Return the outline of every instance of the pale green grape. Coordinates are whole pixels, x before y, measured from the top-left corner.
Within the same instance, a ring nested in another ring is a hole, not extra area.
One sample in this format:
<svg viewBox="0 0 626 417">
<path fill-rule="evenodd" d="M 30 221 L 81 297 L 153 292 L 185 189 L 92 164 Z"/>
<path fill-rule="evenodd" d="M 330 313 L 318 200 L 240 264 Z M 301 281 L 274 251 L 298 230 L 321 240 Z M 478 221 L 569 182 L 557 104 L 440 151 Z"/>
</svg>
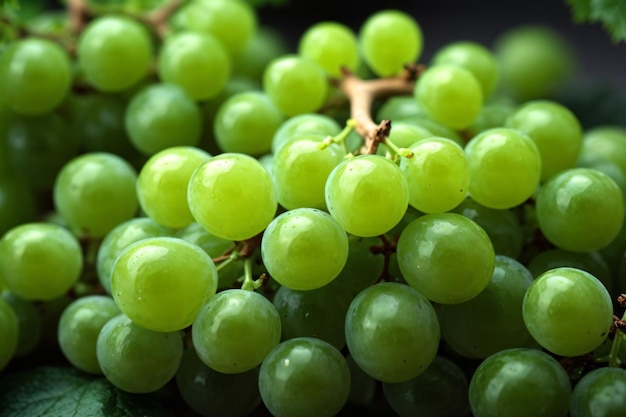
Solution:
<svg viewBox="0 0 626 417">
<path fill-rule="evenodd" d="M 423 46 L 423 36 L 421 28 L 416 20 L 410 15 L 400 10 L 384 9 L 369 16 L 361 26 L 358 35 L 358 39 L 364 61 L 372 70 L 376 74 L 381 77 L 397 76 L 407 64 L 415 63 L 421 54 Z"/>
<path fill-rule="evenodd" d="M 345 327 L 346 342 L 350 353 L 358 365 L 372 377 L 380 381 L 392 383 L 404 382 L 416 377 L 425 371 L 434 359 L 440 342 L 440 327 L 435 311 L 430 301 L 419 292 L 406 284 L 388 282 L 371 286 L 360 292 L 351 303 L 346 316 Z"/>
<path fill-rule="evenodd" d="M 324 114 L 310 113 L 306 113 L 290 117 L 283 121 L 283 122 L 273 136 L 271 148 L 272 153 L 276 154 L 280 148 L 286 143 L 301 136 L 313 134 L 321 137 L 334 136 L 340 133 L 341 127 L 338 122 L 329 116 Z"/>
<path fill-rule="evenodd" d="M 4 299 L 0 298 L 0 371 L 2 371 L 9 363 L 13 358 L 17 347 L 19 334 L 19 324 L 17 316 L 12 308 Z"/>
<path fill-rule="evenodd" d="M 78 38 L 77 55 L 77 61 L 81 73 L 89 83 L 99 91 L 114 92 L 127 90 L 148 75 L 153 53 L 152 44 L 149 33 L 144 26 L 132 18 L 118 15 L 103 15 L 90 22 Z"/>
<path fill-rule="evenodd" d="M 272 174 L 273 182 L 277 191 L 279 204 L 286 209 L 293 209 L 302 207 L 326 209 L 325 194 L 325 185 L 328 177 L 334 168 L 342 162 L 346 153 L 340 145 L 332 144 L 324 149 L 320 149 L 320 143 L 323 139 L 322 135 L 302 135 L 289 141 L 279 148 L 274 155 L 272 165 Z"/>
<path fill-rule="evenodd" d="M 611 178 L 599 171 L 588 168 L 572 168 L 557 174 L 541 187 L 536 197 L 536 214 L 540 229 L 547 239 L 556 246 L 562 249 L 578 252 L 587 252 L 601 249 L 609 244 L 619 233 L 624 220 L 624 198 L 621 191 L 617 185 Z"/>
<path fill-rule="evenodd" d="M 234 94 L 223 102 L 216 113 L 213 128 L 216 141 L 219 148 L 224 152 L 239 152 L 255 156 L 259 156 L 270 151 L 274 135 L 284 120 L 284 116 L 279 109 L 265 93 L 258 91 L 247 91 Z"/>
<path fill-rule="evenodd" d="M 0 288 L 0 297 L 12 307 L 18 319 L 18 325 L 19 329 L 17 346 L 13 357 L 19 357 L 28 355 L 38 348 L 42 339 L 42 329 L 43 325 L 42 315 L 37 307 L 32 301 L 24 299 L 8 291 L 4 291 Z"/>
<path fill-rule="evenodd" d="M 49 300 L 59 297 L 71 288 L 79 278 L 83 268 L 83 253 L 78 239 L 64 227 L 50 223 L 35 222 L 22 224 L 11 229 L 5 233 L 0 241 L 0 275 L 7 289 L 12 293 L 26 300 Z"/>
<path fill-rule="evenodd" d="M 180 86 L 194 100 L 198 101 L 210 99 L 218 95 L 225 86 L 232 72 L 231 58 L 226 49 L 217 38 L 209 34 L 189 32 L 181 32 L 173 35 L 167 39 L 161 48 L 158 58 L 158 73 L 162 81 Z"/>
<path fill-rule="evenodd" d="M 261 24 L 248 42 L 243 52 L 234 57 L 233 62 L 233 69 L 234 75 L 246 78 L 260 83 L 266 66 L 268 65 L 270 61 L 289 52 L 289 49 L 285 35 L 275 28 L 270 26 Z"/>
<path fill-rule="evenodd" d="M 231 153 L 223 153 L 212 158 L 198 167 L 190 179 L 188 187 L 188 201 L 191 212 L 195 219 L 199 223 L 211 233 L 221 238 L 238 241 L 251 238 L 263 231 L 274 217 L 277 209 L 277 201 L 276 192 L 269 174 L 257 159 L 245 154 Z"/>
<path fill-rule="evenodd" d="M 164 149 L 151 156 L 143 165 L 138 175 L 137 184 L 137 195 L 140 206 L 143 212 L 161 225 L 172 228 L 179 228 L 187 226 L 194 221 L 187 202 L 187 186 L 190 178 L 197 167 L 211 158 L 210 154 L 199 148 L 187 146 L 177 146 Z"/>
<path fill-rule="evenodd" d="M 594 127 L 585 131 L 583 137 L 583 143 L 579 162 L 588 163 L 603 161 L 610 161 L 616 164 L 626 176 L 626 128 L 621 126 L 613 125 L 603 125 Z"/>
<path fill-rule="evenodd" d="M 467 128 L 465 132 L 470 138 L 476 136 L 486 130 L 496 128 L 504 127 L 508 119 L 517 109 L 517 103 L 516 103 L 508 97 L 497 96 L 485 102 L 479 114 L 472 124 Z"/>
<path fill-rule="evenodd" d="M 70 60 L 66 52 L 55 42 L 44 39 L 38 39 L 33 37 L 15 42 L 0 54 L 0 94 L 3 102 L 17 112 L 23 114 L 43 114 L 49 112 L 58 107 L 69 92 L 72 76 Z"/>
<path fill-rule="evenodd" d="M 307 337 L 286 340 L 275 347 L 262 363 L 259 373 L 259 387 L 262 400 L 264 404 L 274 417 L 331 417 L 336 415 L 347 401 L 350 390 L 350 372 L 344 356 L 330 344 L 319 339 Z"/>
<path fill-rule="evenodd" d="M 626 406 L 626 370 L 622 368 L 608 367 L 602 367 L 588 372 L 578 381 L 572 392 L 571 411 L 571 417 L 618 417 L 622 415 Z"/>
<path fill-rule="evenodd" d="M 471 72 L 461 67 L 449 64 L 436 64 L 426 69 L 415 83 L 414 95 L 419 104 L 431 118 L 447 126 L 457 130 L 469 127 L 477 118 L 483 105 L 483 96 L 481 85 Z"/>
<path fill-rule="evenodd" d="M 473 200 L 487 207 L 498 209 L 508 209 L 521 204 L 533 195 L 539 185 L 541 173 L 541 157 L 539 149 L 533 140 L 526 135 L 515 130 L 506 128 L 494 128 L 484 131 L 471 139 L 465 147 L 470 173 L 469 192 Z"/>
<path fill-rule="evenodd" d="M 415 120 L 425 115 L 424 110 L 415 99 L 413 95 L 394 95 L 384 101 L 376 113 L 375 121 L 379 122 L 386 119 L 395 122 L 400 120 L 405 121 L 409 119 L 411 120 Z"/>
<path fill-rule="evenodd" d="M 211 297 L 202 307 L 193 321 L 192 330 L 192 339 L 195 350 L 198 356 L 207 366 L 219 372 L 229 374 L 249 371 L 259 366 L 272 349 L 280 342 L 281 334 L 281 325 L 279 313 L 274 305 L 262 295 L 253 291 L 241 289 L 227 289 Z"/>
<path fill-rule="evenodd" d="M 327 180 L 325 187 L 325 196 L 326 204 L 330 213 L 349 234 L 362 237 L 370 237 L 386 233 L 398 224 L 407 209 L 409 200 L 409 192 L 407 182 L 400 169 L 395 163 L 380 155 L 361 155 L 345 160 L 334 168 Z"/>
<path fill-rule="evenodd" d="M 404 279 L 413 287 L 432 301 L 443 304 L 453 304 L 467 301 L 477 296 L 489 283 L 494 270 L 495 254 L 492 244 L 485 230 L 472 220 L 457 213 L 426 214 L 414 220 L 403 229 L 397 244 L 397 260 Z"/>
<path fill-rule="evenodd" d="M 297 208 L 283 213 L 276 217 L 267 227 L 263 234 L 261 245 L 261 253 L 264 264 L 270 276 L 282 285 L 294 290 L 311 290 L 319 288 L 331 282 L 340 272 L 346 263 L 349 247 L 347 235 L 335 218 L 323 211 L 311 208 Z"/>
<path fill-rule="evenodd" d="M 263 90 L 285 116 L 292 116 L 314 112 L 320 109 L 326 98 L 328 90 L 328 83 L 324 70 L 315 62 L 303 57 L 292 54 L 287 54 L 274 59 L 267 66 L 263 75 Z"/>
<path fill-rule="evenodd" d="M 541 157 L 541 182 L 544 182 L 563 170 L 575 167 L 580 155 L 583 143 L 583 134 L 582 127 L 577 117 L 566 106 L 551 100 L 536 100 L 524 103 L 507 119 L 506 126 L 508 128 L 519 130 L 530 136 L 537 146 Z"/>
<path fill-rule="evenodd" d="M 313 24 L 301 35 L 298 44 L 298 54 L 314 61 L 321 66 L 329 76 L 338 77 L 342 76 L 342 68 L 355 71 L 359 63 L 359 52 L 357 38 L 352 29 L 342 23 L 333 21 L 326 21 Z"/>
<path fill-rule="evenodd" d="M 565 369 L 551 356 L 540 350 L 524 348 L 513 348 L 498 352 L 485 359 L 478 367 L 472 376 L 469 387 L 469 400 L 472 412 L 474 417 L 566 417 L 568 413 L 572 389 Z"/>
<path fill-rule="evenodd" d="M 200 110 L 195 102 L 178 85 L 163 83 L 150 84 L 134 94 L 126 109 L 124 122 L 132 144 L 142 154 L 150 156 L 169 147 L 178 146 L 193 146 L 198 144 L 201 135 L 202 123 Z"/>
<path fill-rule="evenodd" d="M 139 207 L 136 191 L 137 173 L 133 166 L 121 157 L 114 154 L 102 152 L 81 154 L 67 162 L 61 170 L 55 180 L 53 192 L 54 206 L 59 214 L 77 236 L 85 236 L 97 238 L 102 237 L 119 224 L 134 217 Z"/>
<path fill-rule="evenodd" d="M 181 332 L 166 332 L 149 330 L 138 325 L 122 313 L 107 321 L 99 332 L 96 343 L 97 359 L 103 374 L 113 385 L 124 391 L 132 393 L 147 393 L 156 391 L 163 387 L 174 377 L 181 362 L 183 351 L 183 341 Z"/>
<path fill-rule="evenodd" d="M 111 275 L 111 292 L 121 311 L 138 325 L 154 331 L 169 332 L 183 329 L 192 324 L 202 305 L 217 291 L 217 271 L 212 259 L 200 247 L 181 238 L 165 236 L 158 236 L 141 240 L 126 247 L 119 255 L 115 261 Z"/>
<path fill-rule="evenodd" d="M 613 305 L 609 292 L 599 280 L 587 272 L 576 268 L 560 267 L 548 271 L 537 277 L 527 291 L 523 301 L 523 318 L 529 332 L 540 345 L 552 353 L 563 356 L 575 356 L 587 354 L 599 346 L 606 338 L 613 319 Z"/>
<path fill-rule="evenodd" d="M 409 204 L 423 213 L 440 213 L 448 211 L 460 204 L 466 198 L 470 181 L 470 166 L 463 148 L 455 142 L 449 139 L 436 137 L 432 137 L 420 140 L 408 148 L 415 154 L 411 159 L 401 158 L 399 165 L 406 179 L 409 189 Z"/>
<path fill-rule="evenodd" d="M 111 296 L 93 295 L 79 298 L 73 301 L 62 311 L 58 326 L 58 341 L 60 349 L 69 362 L 78 369 L 94 374 L 102 373 L 97 357 L 97 341 L 99 333 L 104 325 L 111 319 L 121 313 Z"/>
</svg>

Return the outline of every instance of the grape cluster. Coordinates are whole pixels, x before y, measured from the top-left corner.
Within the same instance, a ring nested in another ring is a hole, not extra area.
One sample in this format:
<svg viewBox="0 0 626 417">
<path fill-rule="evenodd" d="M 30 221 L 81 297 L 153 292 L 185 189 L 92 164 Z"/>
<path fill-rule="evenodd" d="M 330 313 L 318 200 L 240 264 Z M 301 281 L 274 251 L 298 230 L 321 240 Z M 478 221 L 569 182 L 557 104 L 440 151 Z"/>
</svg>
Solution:
<svg viewBox="0 0 626 417">
<path fill-rule="evenodd" d="M 387 8 L 370 15 L 357 30 L 339 21 L 324 21 L 305 28 L 294 51 L 280 32 L 262 24 L 253 6 L 242 0 L 148 1 L 130 8 L 90 0 L 67 3 L 67 13 L 8 19 L 12 31 L 0 46 L 0 370 L 10 370 L 16 359 L 57 347 L 68 364 L 87 373 L 103 376 L 120 390 L 140 394 L 175 386 L 181 404 L 201 416 L 331 417 L 350 410 L 403 416 L 462 417 L 591 417 L 626 415 L 626 326 L 621 319 L 626 289 L 626 128 L 614 125 L 585 127 L 553 94 L 576 70 L 565 40 L 547 27 L 520 27 L 505 33 L 494 48 L 466 40 L 447 44 L 421 64 L 424 36 L 416 16 Z"/>
</svg>

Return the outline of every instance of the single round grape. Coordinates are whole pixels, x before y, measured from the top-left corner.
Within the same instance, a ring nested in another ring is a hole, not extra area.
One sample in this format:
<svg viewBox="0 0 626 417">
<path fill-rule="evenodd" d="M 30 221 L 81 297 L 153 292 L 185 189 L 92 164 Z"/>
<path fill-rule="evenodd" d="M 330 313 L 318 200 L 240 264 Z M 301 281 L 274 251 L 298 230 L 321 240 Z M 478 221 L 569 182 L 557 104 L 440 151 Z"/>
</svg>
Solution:
<svg viewBox="0 0 626 417">
<path fill-rule="evenodd" d="M 89 23 L 78 39 L 77 54 L 77 61 L 81 72 L 87 81 L 99 91 L 110 92 L 117 92 L 127 90 L 148 75 L 153 53 L 151 40 L 147 29 L 135 20 L 129 17 L 113 15 L 103 15 Z"/>
<path fill-rule="evenodd" d="M 140 326 L 123 314 L 119 314 L 106 322 L 100 331 L 97 338 L 97 360 L 105 377 L 116 387 L 127 392 L 140 394 L 154 392 L 165 386 L 175 375 L 181 362 L 183 351 L 183 341 L 181 332 L 173 332 L 153 331 Z"/>
<path fill-rule="evenodd" d="M 609 244 L 619 233 L 624 220 L 624 198 L 621 191 L 617 185 L 611 178 L 599 171 L 588 168 L 573 168 L 556 175 L 541 187 L 536 197 L 536 214 L 540 230 L 551 243 L 562 249 L 577 252 L 587 252 L 601 249 Z"/>
<path fill-rule="evenodd" d="M 97 357 L 97 341 L 98 335 L 104 325 L 111 319 L 121 313 L 114 300 L 110 296 L 92 295 L 79 298 L 71 302 L 63 311 L 58 324 L 58 341 L 60 349 L 69 362 L 78 369 L 94 374 L 102 373 Z"/>
<path fill-rule="evenodd" d="M 192 327 L 192 339 L 195 350 L 199 358 L 209 367 L 219 372 L 228 374 L 245 372 L 258 367 L 272 349 L 280 342 L 281 334 L 280 316 L 274 305 L 264 296 L 256 292 L 242 289 L 227 289 L 211 297 L 202 307 L 194 319 Z"/>
<path fill-rule="evenodd" d="M 568 375 L 564 368 L 551 356 L 540 350 L 525 348 L 512 348 L 495 353 L 484 360 L 478 367 L 472 376 L 469 387 L 469 402 L 474 417 L 566 417 L 568 413 L 572 391 Z"/>
<path fill-rule="evenodd" d="M 158 223 L 166 227 L 175 228 L 185 227 L 194 221 L 187 202 L 187 186 L 192 174 L 198 166 L 211 158 L 210 154 L 199 148 L 188 146 L 177 146 L 164 149 L 151 156 L 143 165 L 138 175 L 137 184 L 137 196 L 142 211 Z"/>
<path fill-rule="evenodd" d="M 483 105 L 483 96 L 481 86 L 474 75 L 469 70 L 450 64 L 437 64 L 430 67 L 423 72 L 415 84 L 414 95 L 419 104 L 431 118 L 447 126 L 457 130 L 469 127 L 478 116 Z"/>
<path fill-rule="evenodd" d="M 263 234 L 261 244 L 261 253 L 264 264 L 269 274 L 282 285 L 294 290 L 311 290 L 319 288 L 327 284 L 337 277 L 346 263 L 349 247 L 347 235 L 335 218 L 326 212 L 311 208 L 299 208 L 284 212 L 276 217 L 267 227 Z"/>
<path fill-rule="evenodd" d="M 201 134 L 202 124 L 201 113 L 196 103 L 178 85 L 163 83 L 157 83 L 148 85 L 133 95 L 127 107 L 124 120 L 131 142 L 138 151 L 149 156 L 167 148 L 177 146 L 194 146 L 198 144 Z"/>
<path fill-rule="evenodd" d="M 6 367 L 13 358 L 17 347 L 19 330 L 19 325 L 17 315 L 8 303 L 4 299 L 0 298 L 0 371 Z"/>
<path fill-rule="evenodd" d="M 492 244 L 485 230 L 472 220 L 457 213 L 426 214 L 410 222 L 403 230 L 397 244 L 397 260 L 404 279 L 413 287 L 432 301 L 443 304 L 454 304 L 470 300 L 478 295 L 489 283 L 494 270 L 495 254 Z"/>
<path fill-rule="evenodd" d="M 541 156 L 538 148 L 534 141 L 526 135 L 515 130 L 506 128 L 495 128 L 484 131 L 471 139 L 467 144 L 465 148 L 470 171 L 469 192 L 473 200 L 487 207 L 498 209 L 508 209 L 521 204 L 534 194 L 539 184 L 541 173 Z"/>
<path fill-rule="evenodd" d="M 407 182 L 401 170 L 394 162 L 380 155 L 360 155 L 345 160 L 334 168 L 327 180 L 325 187 L 325 198 L 329 213 L 336 219 L 347 232 L 355 236 L 368 237 L 384 234 L 398 224 L 407 209 L 409 200 L 409 192 Z"/>
<path fill-rule="evenodd" d="M 626 176 L 626 128 L 618 125 L 600 125 L 584 131 L 583 142 L 579 163 L 590 163 L 596 161 L 610 161 L 615 163 Z"/>
<path fill-rule="evenodd" d="M 195 219 L 199 223 L 211 233 L 221 238 L 239 241 L 251 238 L 263 231 L 275 216 L 277 208 L 277 198 L 271 177 L 258 160 L 246 154 L 230 153 L 224 153 L 213 157 L 199 166 L 191 177 L 188 187 L 188 201 L 190 210 Z"/>
<path fill-rule="evenodd" d="M 23 114 L 43 114 L 49 112 L 58 107 L 68 94 L 72 78 L 70 60 L 66 52 L 55 42 L 44 39 L 38 39 L 33 37 L 15 42 L 0 54 L 0 89 L 3 102 L 17 112 Z"/>
<path fill-rule="evenodd" d="M 306 113 L 287 118 L 276 131 L 272 139 L 271 152 L 275 154 L 284 144 L 301 136 L 308 135 L 314 135 L 322 137 L 330 136 L 334 136 L 340 133 L 341 127 L 337 121 L 329 116 L 324 114 L 312 113 Z"/>
<path fill-rule="evenodd" d="M 359 61 L 359 52 L 357 38 L 352 29 L 342 23 L 333 21 L 325 21 L 311 25 L 301 36 L 298 43 L 298 54 L 318 63 L 329 76 L 338 77 L 342 76 L 342 67 L 351 71 L 356 71 Z"/>
<path fill-rule="evenodd" d="M 359 293 L 352 301 L 346 315 L 345 328 L 346 342 L 350 353 L 359 366 L 372 377 L 380 381 L 391 383 L 405 382 L 423 373 L 435 358 L 440 340 L 440 331 L 439 322 L 432 304 L 420 292 L 405 284 L 389 282 L 370 286 Z"/>
<path fill-rule="evenodd" d="M 137 173 L 133 166 L 123 158 L 114 154 L 101 152 L 83 154 L 75 157 L 66 163 L 61 170 L 55 180 L 53 194 L 55 209 L 77 236 L 85 236 L 97 238 L 102 237 L 119 224 L 134 217 L 139 207 L 136 191 Z"/>
<path fill-rule="evenodd" d="M 400 10 L 386 9 L 377 12 L 369 16 L 362 25 L 358 34 L 358 39 L 364 61 L 375 74 L 381 77 L 397 76 L 403 69 L 405 65 L 415 63 L 421 54 L 423 46 L 423 36 L 421 28 L 416 20 L 410 15 Z"/>
<path fill-rule="evenodd" d="M 599 346 L 607 337 L 613 318 L 613 305 L 610 294 L 599 280 L 587 272 L 576 268 L 560 267 L 548 271 L 537 277 L 527 291 L 523 301 L 523 318 L 529 332 L 540 345 L 552 353 L 563 356 L 577 356 L 589 353 Z"/>
<path fill-rule="evenodd" d="M 209 255 L 196 245 L 180 238 L 165 236 L 159 236 L 141 240 L 126 247 L 119 255 L 115 261 L 111 275 L 111 290 L 114 298 L 122 312 L 137 324 L 151 330 L 163 332 L 170 332 L 183 329 L 192 324 L 202 305 L 217 291 L 217 273 L 215 265 Z"/>
<path fill-rule="evenodd" d="M 0 287 L 0 297 L 9 304 L 17 316 L 19 329 L 18 336 L 18 343 L 13 357 L 20 357 L 28 355 L 34 351 L 39 347 L 42 340 L 43 328 L 43 323 L 42 314 L 36 304 L 32 301 L 24 299 L 8 291 L 4 291 Z"/>
<path fill-rule="evenodd" d="M 622 368 L 610 367 L 603 367 L 592 370 L 583 375 L 574 388 L 572 393 L 571 412 L 571 417 L 618 417 L 622 415 L 626 406 L 626 370 Z"/>
<path fill-rule="evenodd" d="M 83 268 L 83 253 L 78 239 L 64 227 L 51 223 L 36 222 L 22 224 L 11 229 L 5 233 L 0 241 L 0 276 L 9 291 L 26 300 L 49 300 L 59 297 L 70 289 L 79 278 Z"/>
<path fill-rule="evenodd" d="M 259 387 L 262 400 L 264 404 L 274 417 L 331 417 L 336 415 L 342 408 L 347 401 L 350 390 L 350 372 L 344 356 L 330 344 L 319 339 L 308 337 L 303 337 L 286 340 L 282 342 L 273 349 L 262 363 L 259 373 Z"/>
<path fill-rule="evenodd" d="M 412 94 L 404 94 L 400 95 L 395 95 L 388 98 L 382 103 L 376 114 L 375 121 L 379 122 L 386 119 L 388 120 L 397 121 L 401 120 L 406 123 L 406 120 L 414 120 L 425 115 L 425 111 L 418 103 Z M 395 129 L 395 124 L 393 126 Z"/>
<path fill-rule="evenodd" d="M 276 105 L 285 116 L 292 116 L 307 113 L 315 112 L 320 109 L 327 97 L 328 83 L 323 69 L 315 62 L 297 55 L 289 54 L 274 59 L 267 66 L 263 75 L 263 89 L 268 96 Z"/>
</svg>

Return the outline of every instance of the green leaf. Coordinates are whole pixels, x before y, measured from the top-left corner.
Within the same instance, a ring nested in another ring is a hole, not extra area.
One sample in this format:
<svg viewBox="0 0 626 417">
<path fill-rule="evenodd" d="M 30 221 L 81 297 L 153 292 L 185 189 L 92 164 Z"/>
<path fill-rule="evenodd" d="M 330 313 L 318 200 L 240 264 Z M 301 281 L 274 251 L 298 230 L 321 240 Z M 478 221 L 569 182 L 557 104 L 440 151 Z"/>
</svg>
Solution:
<svg viewBox="0 0 626 417">
<path fill-rule="evenodd" d="M 0 408 L 3 417 L 42 417 L 79 416 L 102 417 L 171 417 L 171 414 L 158 404 L 143 396 L 126 393 L 114 387 L 105 378 L 93 376 L 73 368 L 55 367 L 40 367 L 35 369 L 13 373 L 4 373 L 0 382 Z"/>
<path fill-rule="evenodd" d="M 616 43 L 622 41 L 626 41 L 626 1 L 622 0 L 565 0 L 571 7 L 573 21 L 580 23 L 597 23 L 601 24 L 611 37 L 612 41 Z"/>
</svg>

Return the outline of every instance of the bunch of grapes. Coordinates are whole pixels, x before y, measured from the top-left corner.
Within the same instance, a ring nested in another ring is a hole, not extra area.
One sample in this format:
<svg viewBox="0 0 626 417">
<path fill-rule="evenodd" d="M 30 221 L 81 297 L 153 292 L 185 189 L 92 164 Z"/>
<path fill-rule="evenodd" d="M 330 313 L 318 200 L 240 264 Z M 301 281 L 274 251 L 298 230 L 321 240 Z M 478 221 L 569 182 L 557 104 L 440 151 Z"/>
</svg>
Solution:
<svg viewBox="0 0 626 417">
<path fill-rule="evenodd" d="M 340 21 L 324 21 L 305 28 L 293 51 L 279 30 L 262 25 L 255 7 L 242 0 L 109 2 L 68 0 L 64 9 L 23 18 L 16 11 L 1 21 L 0 63 L 0 371 L 9 372 L 18 359 L 57 348 L 68 365 L 88 374 L 101 375 L 119 390 L 134 394 L 154 393 L 173 386 L 183 406 L 200 416 L 332 417 L 347 410 L 424 417 L 590 417 L 626 415 L 626 322 L 622 319 L 626 287 L 626 129 L 614 124 L 584 128 L 576 114 L 551 95 L 574 73 L 575 64 L 564 38 L 546 27 L 524 27 L 504 33 L 494 49 L 465 39 L 442 46 L 427 63 L 421 60 L 425 38 L 417 16 L 387 8 L 370 15 L 357 30 Z"/>
</svg>

